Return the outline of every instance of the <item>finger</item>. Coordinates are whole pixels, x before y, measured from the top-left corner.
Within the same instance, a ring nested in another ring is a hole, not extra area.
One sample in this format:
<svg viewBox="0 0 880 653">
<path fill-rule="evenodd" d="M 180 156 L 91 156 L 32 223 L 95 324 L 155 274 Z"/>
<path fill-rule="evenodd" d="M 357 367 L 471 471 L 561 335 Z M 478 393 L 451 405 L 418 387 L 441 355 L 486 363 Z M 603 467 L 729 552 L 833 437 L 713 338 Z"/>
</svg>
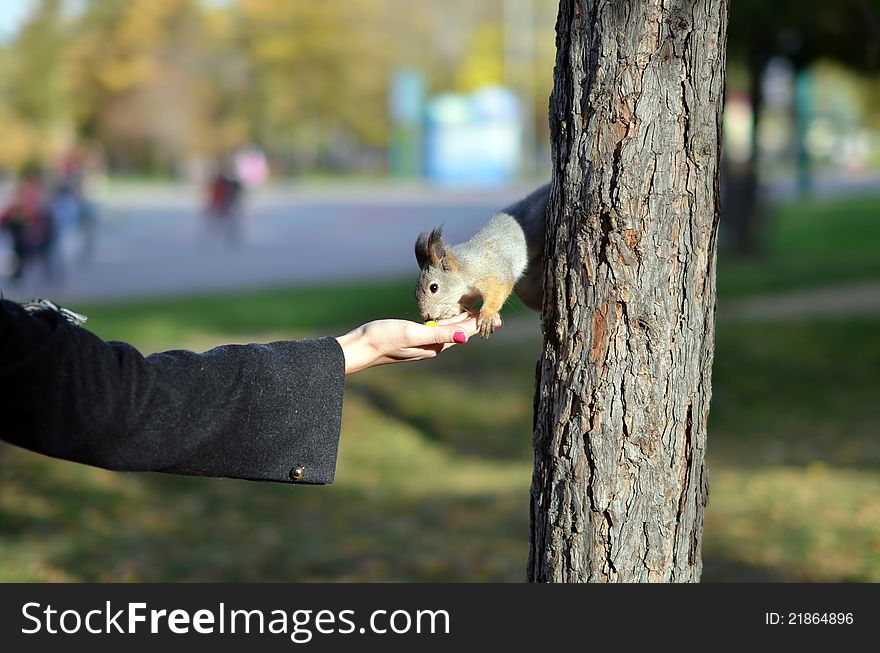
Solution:
<svg viewBox="0 0 880 653">
<path fill-rule="evenodd" d="M 461 325 L 473 319 L 475 326 L 479 315 L 478 311 L 475 312 L 465 312 L 453 317 L 437 321 L 438 325 L 443 326 L 456 324 Z M 501 327 L 503 323 L 500 313 L 496 313 L 494 316 L 494 326 L 497 328 Z"/>
<path fill-rule="evenodd" d="M 463 312 L 453 317 L 442 319 L 437 321 L 437 324 L 441 326 L 460 323 L 472 318 L 474 318 L 472 314 L 468 312 Z"/>
<path fill-rule="evenodd" d="M 410 345 L 414 345 L 431 343 L 438 344 L 455 342 L 456 333 L 464 333 L 464 342 L 478 331 L 477 320 L 468 314 L 464 314 L 468 316 L 458 322 L 451 322 L 454 318 L 447 318 L 451 323 L 434 326 L 428 326 L 417 323 L 411 323 L 407 336 Z"/>
<path fill-rule="evenodd" d="M 436 344 L 424 345 L 416 348 L 420 353 L 418 358 L 422 359 L 433 358 L 450 346 L 454 346 L 450 344 L 444 343 L 442 344 Z"/>
<path fill-rule="evenodd" d="M 457 343 L 451 342 L 453 343 L 445 343 L 426 345 L 417 348 L 421 354 L 421 358 L 432 358 L 452 347 L 456 346 Z"/>
<path fill-rule="evenodd" d="M 459 325 L 435 326 L 428 326 L 413 322 L 408 324 L 404 331 L 401 334 L 402 338 L 399 344 L 405 348 L 421 348 L 431 345 L 440 345 L 448 343 L 455 342 L 454 337 L 455 332 L 464 332 L 468 338 L 471 334 L 468 329 Z"/>
<path fill-rule="evenodd" d="M 403 361 L 410 360 L 414 361 L 430 359 L 435 357 L 447 349 L 455 345 L 455 343 L 443 343 L 441 344 L 429 344 L 416 346 L 401 350 L 401 354 L 394 359 L 397 361 Z"/>
<path fill-rule="evenodd" d="M 441 345 L 442 344 L 464 343 L 477 332 L 476 321 L 467 321 L 462 323 L 433 327 L 425 327 L 431 331 L 427 335 L 429 339 L 425 342 Z"/>
<path fill-rule="evenodd" d="M 436 338 L 434 341 L 438 344 L 455 344 L 453 343 L 463 344 L 467 342 L 469 338 L 476 333 L 476 325 L 464 324 L 457 324 L 444 327 L 439 327 L 435 328 Z"/>
</svg>

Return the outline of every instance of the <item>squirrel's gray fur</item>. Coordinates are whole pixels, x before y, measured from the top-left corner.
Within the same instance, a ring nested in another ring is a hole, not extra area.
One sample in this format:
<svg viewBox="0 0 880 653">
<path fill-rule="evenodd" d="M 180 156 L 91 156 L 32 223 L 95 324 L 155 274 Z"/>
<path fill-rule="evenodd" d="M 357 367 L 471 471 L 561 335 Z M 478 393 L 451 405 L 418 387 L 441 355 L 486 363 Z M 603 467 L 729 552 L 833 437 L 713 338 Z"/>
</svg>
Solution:
<svg viewBox="0 0 880 653">
<path fill-rule="evenodd" d="M 415 295 L 423 319 L 443 319 L 470 308 L 481 297 L 484 305 L 479 317 L 481 334 L 486 339 L 493 331 L 494 317 L 513 289 L 526 306 L 534 310 L 541 310 L 543 299 L 543 257 L 546 216 L 551 184 L 547 184 L 492 216 L 471 239 L 458 245 L 450 246 L 443 241 L 440 228 L 421 234 L 416 242 L 415 252 L 421 271 Z"/>
</svg>

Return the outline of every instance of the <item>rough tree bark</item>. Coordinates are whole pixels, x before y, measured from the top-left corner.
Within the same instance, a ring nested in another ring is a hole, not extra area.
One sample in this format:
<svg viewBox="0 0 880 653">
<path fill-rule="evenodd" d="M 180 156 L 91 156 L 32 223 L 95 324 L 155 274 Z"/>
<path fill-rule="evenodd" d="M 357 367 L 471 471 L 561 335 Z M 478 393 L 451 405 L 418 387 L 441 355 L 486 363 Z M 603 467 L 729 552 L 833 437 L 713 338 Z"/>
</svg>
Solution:
<svg viewBox="0 0 880 653">
<path fill-rule="evenodd" d="M 544 347 L 537 371 L 534 442 L 536 455 L 531 495 L 531 536 L 528 578 L 538 582 L 595 581 L 698 581 L 701 573 L 701 534 L 708 489 L 704 458 L 714 337 L 716 240 L 718 229 L 718 180 L 728 0 L 562 0 L 557 23 L 557 57 L 550 115 L 553 150 L 553 181 L 545 254 Z"/>
</svg>

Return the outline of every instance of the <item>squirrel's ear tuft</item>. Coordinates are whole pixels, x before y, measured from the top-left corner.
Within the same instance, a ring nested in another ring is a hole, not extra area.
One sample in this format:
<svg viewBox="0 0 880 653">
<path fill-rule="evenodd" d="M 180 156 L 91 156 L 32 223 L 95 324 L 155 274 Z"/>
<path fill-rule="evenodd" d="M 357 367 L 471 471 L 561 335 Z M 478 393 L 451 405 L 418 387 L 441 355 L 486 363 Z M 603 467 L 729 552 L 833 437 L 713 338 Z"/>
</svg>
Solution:
<svg viewBox="0 0 880 653">
<path fill-rule="evenodd" d="M 428 264 L 430 260 L 429 243 L 429 236 L 428 232 L 423 232 L 417 239 L 415 245 L 415 256 L 420 269 L 424 269 Z"/>
<path fill-rule="evenodd" d="M 415 255 L 420 268 L 423 269 L 429 264 L 435 267 L 439 267 L 447 254 L 447 247 L 442 238 L 442 228 L 436 228 L 429 233 L 423 232 L 418 238 L 415 245 Z"/>
<path fill-rule="evenodd" d="M 442 228 L 435 228 L 430 234 L 428 242 L 428 250 L 431 264 L 436 267 L 440 267 L 442 263 L 447 256 L 447 247 L 442 238 Z"/>
</svg>

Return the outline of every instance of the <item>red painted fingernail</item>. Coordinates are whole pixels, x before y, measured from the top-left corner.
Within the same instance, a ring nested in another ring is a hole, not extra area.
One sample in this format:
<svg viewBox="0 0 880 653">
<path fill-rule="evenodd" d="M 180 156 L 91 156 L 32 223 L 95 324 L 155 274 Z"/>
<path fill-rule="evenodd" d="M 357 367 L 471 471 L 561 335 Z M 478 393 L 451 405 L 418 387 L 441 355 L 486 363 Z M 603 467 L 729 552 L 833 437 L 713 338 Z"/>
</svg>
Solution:
<svg viewBox="0 0 880 653">
<path fill-rule="evenodd" d="M 462 344 L 467 342 L 468 339 L 466 334 L 463 332 L 455 332 L 453 336 L 454 342 Z"/>
</svg>

